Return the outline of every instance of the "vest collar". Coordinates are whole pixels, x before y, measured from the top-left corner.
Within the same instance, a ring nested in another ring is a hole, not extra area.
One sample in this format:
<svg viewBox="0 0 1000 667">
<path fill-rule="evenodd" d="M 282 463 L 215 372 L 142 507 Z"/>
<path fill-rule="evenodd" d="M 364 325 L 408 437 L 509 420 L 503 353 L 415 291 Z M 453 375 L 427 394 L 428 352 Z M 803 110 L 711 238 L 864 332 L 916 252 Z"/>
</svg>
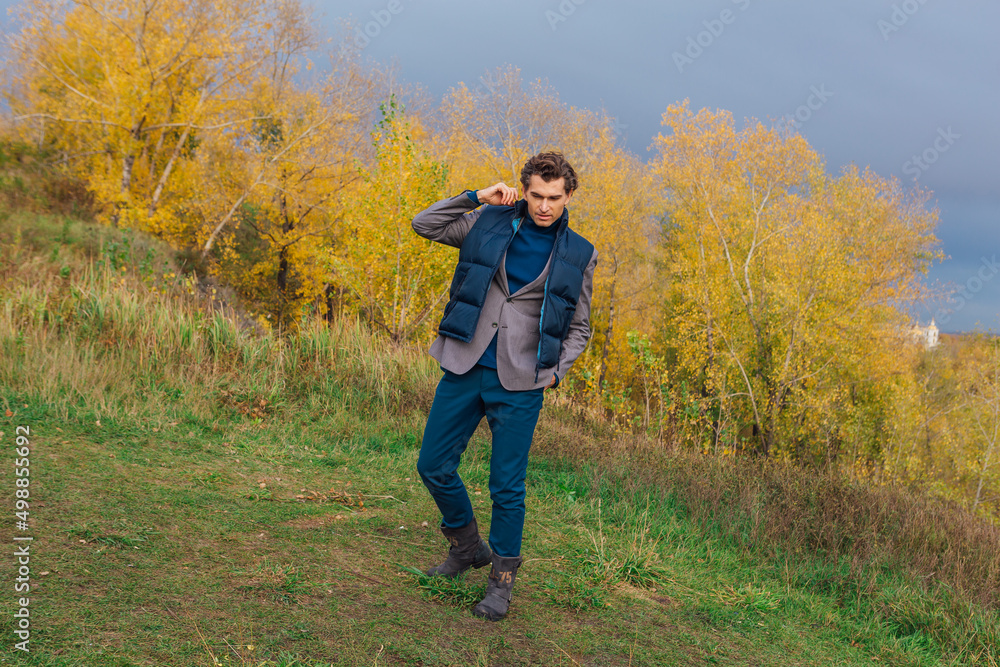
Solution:
<svg viewBox="0 0 1000 667">
<path fill-rule="evenodd" d="M 514 220 L 519 220 L 518 227 L 520 227 L 521 222 L 529 216 L 526 199 L 520 199 L 513 205 L 514 215 Z M 557 235 L 559 235 L 568 224 L 569 211 L 568 207 L 564 207 L 561 217 L 553 224 L 557 227 Z"/>
</svg>

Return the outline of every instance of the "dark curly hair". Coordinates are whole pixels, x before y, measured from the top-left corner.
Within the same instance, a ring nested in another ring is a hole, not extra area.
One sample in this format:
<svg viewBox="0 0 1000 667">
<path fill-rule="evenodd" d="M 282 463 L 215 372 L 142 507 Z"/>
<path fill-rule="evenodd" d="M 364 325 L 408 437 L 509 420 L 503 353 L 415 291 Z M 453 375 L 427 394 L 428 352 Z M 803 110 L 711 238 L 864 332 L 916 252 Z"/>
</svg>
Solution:
<svg viewBox="0 0 1000 667">
<path fill-rule="evenodd" d="M 560 152 L 542 152 L 528 159 L 522 169 L 520 178 L 523 190 L 527 191 L 532 175 L 538 174 L 546 183 L 563 177 L 566 194 L 576 190 L 578 185 L 576 172 Z"/>
</svg>

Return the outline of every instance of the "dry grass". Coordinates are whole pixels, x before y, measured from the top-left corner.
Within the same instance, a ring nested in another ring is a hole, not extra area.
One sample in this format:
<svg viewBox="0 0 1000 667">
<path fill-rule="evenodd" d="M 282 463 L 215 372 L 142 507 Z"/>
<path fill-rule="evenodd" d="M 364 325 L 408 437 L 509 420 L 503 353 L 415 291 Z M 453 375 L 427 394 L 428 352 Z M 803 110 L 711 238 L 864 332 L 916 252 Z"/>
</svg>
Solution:
<svg viewBox="0 0 1000 667">
<path fill-rule="evenodd" d="M 607 482 L 617 479 L 625 490 L 655 489 L 695 519 L 755 552 L 816 554 L 836 563 L 847 557 L 854 576 L 876 567 L 904 568 L 918 581 L 949 586 L 967 599 L 991 609 L 1000 609 L 1000 528 L 956 505 L 900 487 L 876 487 L 831 471 L 821 471 L 764 459 L 710 457 L 624 435 L 610 442 L 602 437 L 579 437 L 572 442 L 558 436 L 559 428 L 546 424 L 540 444 L 549 454 L 581 462 L 595 462 Z"/>
<path fill-rule="evenodd" d="M 220 405 L 232 407 L 256 406 L 261 417 L 302 401 L 329 402 L 331 409 L 359 413 L 370 409 L 373 395 L 380 410 L 399 414 L 424 406 L 437 368 L 417 349 L 392 346 L 350 319 L 332 323 L 312 321 L 293 337 L 264 334 L 245 324 L 248 319 L 230 308 L 220 308 L 213 294 L 203 294 L 193 276 L 180 276 L 180 270 L 166 259 L 162 270 L 142 273 L 132 255 L 116 258 L 97 252 L 69 253 L 50 237 L 62 234 L 55 226 L 46 230 L 15 216 L 0 223 L 0 273 L 4 284 L 0 320 L 0 344 L 8 363 L 0 364 L 0 381 L 38 396 L 63 420 L 78 409 L 90 410 L 96 418 L 163 420 L 179 398 L 189 413 L 202 419 L 218 414 Z"/>
<path fill-rule="evenodd" d="M 94 198 L 80 181 L 60 174 L 52 167 L 57 161 L 56 156 L 43 153 L 25 144 L 3 140 L 0 144 L 0 210 L 15 210 L 81 217 L 91 217 L 95 210 Z"/>
</svg>

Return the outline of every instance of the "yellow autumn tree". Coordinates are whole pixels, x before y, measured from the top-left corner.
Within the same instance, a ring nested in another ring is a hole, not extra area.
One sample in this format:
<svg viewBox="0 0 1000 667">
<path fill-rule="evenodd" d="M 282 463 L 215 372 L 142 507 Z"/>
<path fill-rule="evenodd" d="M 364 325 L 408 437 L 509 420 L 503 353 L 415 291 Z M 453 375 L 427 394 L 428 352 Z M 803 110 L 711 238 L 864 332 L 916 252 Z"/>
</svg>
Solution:
<svg viewBox="0 0 1000 667">
<path fill-rule="evenodd" d="M 262 72 L 253 92 L 242 103 L 247 109 L 234 108 L 233 114 L 253 112 L 255 120 L 240 131 L 234 129 L 201 147 L 198 164 L 202 187 L 200 217 L 206 221 L 197 238 L 203 258 L 271 323 L 290 328 L 311 312 L 325 309 L 333 284 L 328 264 L 329 253 L 336 244 L 353 242 L 344 229 L 344 209 L 352 195 L 351 184 L 358 179 L 357 160 L 368 158 L 362 142 L 372 97 L 378 86 L 377 76 L 363 71 L 356 60 L 342 59 L 335 63 L 322 88 L 304 90 L 290 83 L 288 67 Z"/>
<path fill-rule="evenodd" d="M 983 505 L 994 511 L 1000 506 L 1000 338 L 979 333 L 968 346 L 958 381 L 960 404 L 953 421 L 962 436 L 955 446 L 956 467 L 974 511 Z"/>
<path fill-rule="evenodd" d="M 576 368 L 586 387 L 603 407 L 624 414 L 628 413 L 626 394 L 636 393 L 636 404 L 646 405 L 647 382 L 659 380 L 644 377 L 628 335 L 630 331 L 651 331 L 654 323 L 650 309 L 662 287 L 654 273 L 653 250 L 658 240 L 656 213 L 658 206 L 649 169 L 621 145 L 614 132 L 612 120 L 602 113 L 574 111 L 562 131 L 564 152 L 578 173 L 580 185 L 569 207 L 573 227 L 594 243 L 599 255 L 591 307 L 592 338 Z M 643 418 L 648 424 L 649 414 L 644 409 Z"/>
<path fill-rule="evenodd" d="M 112 223 L 140 227 L 169 239 L 190 241 L 195 221 L 185 214 L 185 202 L 199 198 L 198 183 L 191 166 L 199 146 L 208 136 L 252 123 L 254 118 L 227 113 L 269 63 L 279 62 L 307 47 L 311 39 L 308 20 L 298 0 L 158 0 L 88 1 L 28 0 L 17 11 L 21 30 L 10 42 L 14 57 L 7 98 L 23 135 L 60 153 L 68 167 L 86 181 Z"/>
<path fill-rule="evenodd" d="M 419 120 L 407 115 L 402 104 L 393 97 L 379 106 L 382 116 L 371 135 L 375 153 L 374 165 L 359 168 L 360 181 L 353 190 L 344 215 L 344 232 L 350 240 L 330 250 L 330 261 L 334 280 L 346 288 L 354 307 L 373 327 L 385 332 L 395 341 L 426 339 L 433 330 L 433 318 L 444 301 L 456 256 L 455 250 L 422 238 L 412 232 L 411 222 L 417 213 L 445 196 L 446 171 L 443 163 L 432 158 L 422 145 L 428 140 Z"/>
<path fill-rule="evenodd" d="M 926 210 L 926 195 L 903 192 L 897 183 L 850 167 L 837 178 L 827 175 L 818 156 L 801 137 L 753 121 L 739 131 L 727 112 L 691 112 L 686 103 L 669 107 L 662 120 L 668 131 L 655 139 L 658 156 L 653 167 L 663 186 L 668 222 L 664 244 L 665 268 L 673 280 L 664 300 L 665 309 L 661 345 L 676 356 L 683 402 L 695 406 L 696 428 L 711 427 L 713 446 L 748 447 L 762 454 L 812 460 L 836 460 L 847 447 L 851 456 L 879 456 L 895 411 L 891 402 L 894 377 L 903 370 L 897 349 L 903 344 L 904 306 L 922 296 L 920 277 L 935 255 L 935 212 Z"/>
<path fill-rule="evenodd" d="M 463 82 L 450 90 L 440 107 L 441 129 L 435 150 L 449 165 L 451 175 L 450 184 L 453 189 L 480 187 L 502 180 L 515 187 L 519 183 L 521 168 L 528 157 L 544 150 L 560 149 L 569 127 L 569 110 L 559 101 L 558 94 L 540 79 L 525 85 L 517 67 L 505 66 L 486 72 L 471 88 Z"/>
</svg>

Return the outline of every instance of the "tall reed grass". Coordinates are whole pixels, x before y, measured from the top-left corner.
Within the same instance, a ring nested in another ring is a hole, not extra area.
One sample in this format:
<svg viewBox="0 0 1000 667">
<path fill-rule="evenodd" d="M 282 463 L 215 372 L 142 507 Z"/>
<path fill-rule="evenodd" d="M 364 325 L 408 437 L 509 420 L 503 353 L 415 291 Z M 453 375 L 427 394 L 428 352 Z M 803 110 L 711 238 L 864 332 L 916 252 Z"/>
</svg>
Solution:
<svg viewBox="0 0 1000 667">
<path fill-rule="evenodd" d="M 256 330 L 233 308 L 220 309 L 210 300 L 191 294 L 183 279 L 144 281 L 126 259 L 120 269 L 92 254 L 57 251 L 46 259 L 22 239 L 15 222 L 8 220 L 0 231 L 8 240 L 0 248 L 0 265 L 5 279 L 0 290 L 0 383 L 44 403 L 54 417 L 66 420 L 84 414 L 111 419 L 171 420 L 186 414 L 198 419 L 213 419 L 227 415 L 226 407 L 264 399 L 270 407 L 293 410 L 305 402 L 359 415 L 377 411 L 393 414 L 428 404 L 437 368 L 421 351 L 391 344 L 352 319 L 307 322 L 296 335 L 286 336 Z"/>
</svg>

